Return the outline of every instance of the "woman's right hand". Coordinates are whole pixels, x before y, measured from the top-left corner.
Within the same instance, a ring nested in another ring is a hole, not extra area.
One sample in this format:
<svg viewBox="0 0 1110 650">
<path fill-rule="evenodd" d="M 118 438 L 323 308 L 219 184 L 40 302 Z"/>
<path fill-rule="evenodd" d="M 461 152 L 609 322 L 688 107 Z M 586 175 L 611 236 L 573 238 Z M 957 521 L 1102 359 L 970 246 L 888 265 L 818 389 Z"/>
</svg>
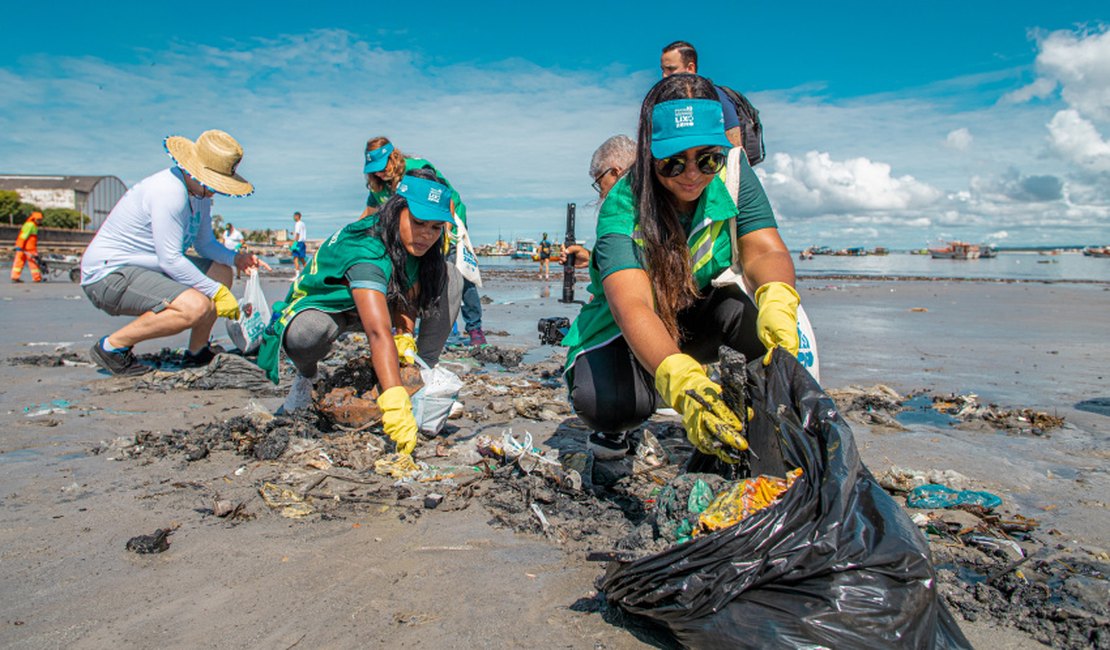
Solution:
<svg viewBox="0 0 1110 650">
<path fill-rule="evenodd" d="M 727 463 L 736 463 L 739 459 L 735 452 L 746 450 L 749 444 L 742 434 L 743 424 L 722 400 L 720 386 L 708 378 L 701 365 L 688 355 L 679 353 L 668 356 L 657 368 L 655 374 L 656 388 L 668 403 L 682 415 L 688 439 L 702 453 L 712 455 Z"/>
<path fill-rule="evenodd" d="M 575 255 L 574 264 L 575 268 L 586 268 L 589 264 L 591 255 L 589 250 L 582 246 L 576 244 L 566 247 L 561 251 L 558 259 L 559 263 L 566 265 L 568 255 Z"/>
</svg>

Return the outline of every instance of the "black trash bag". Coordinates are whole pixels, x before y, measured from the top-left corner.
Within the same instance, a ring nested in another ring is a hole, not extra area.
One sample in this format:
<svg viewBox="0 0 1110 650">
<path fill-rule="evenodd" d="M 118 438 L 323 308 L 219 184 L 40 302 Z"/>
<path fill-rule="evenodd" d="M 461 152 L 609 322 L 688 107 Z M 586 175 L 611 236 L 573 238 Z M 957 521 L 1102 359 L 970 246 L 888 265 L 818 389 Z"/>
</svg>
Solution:
<svg viewBox="0 0 1110 650">
<path fill-rule="evenodd" d="M 836 648 L 966 648 L 972 647 L 938 597 L 936 578 L 926 541 L 911 520 L 874 479 L 859 457 L 851 430 L 839 414 L 833 401 L 791 354 L 777 349 L 768 368 L 758 359 L 747 366 L 746 388 L 755 416 L 746 429 L 750 440 L 778 438 L 785 464 L 804 471 L 780 501 L 729 528 L 632 562 L 613 561 L 598 584 L 610 602 L 626 611 L 666 626 L 684 646 L 699 648 L 794 648 L 808 646 Z M 729 363 L 722 349 L 722 368 Z"/>
</svg>

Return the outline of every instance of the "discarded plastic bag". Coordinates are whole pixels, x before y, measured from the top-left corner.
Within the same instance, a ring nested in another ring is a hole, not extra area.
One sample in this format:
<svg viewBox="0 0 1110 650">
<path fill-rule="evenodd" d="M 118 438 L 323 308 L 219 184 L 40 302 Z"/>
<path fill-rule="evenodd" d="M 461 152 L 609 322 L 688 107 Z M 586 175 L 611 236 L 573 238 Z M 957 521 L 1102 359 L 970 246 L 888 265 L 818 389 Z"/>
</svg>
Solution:
<svg viewBox="0 0 1110 650">
<path fill-rule="evenodd" d="M 695 535 L 725 529 L 737 523 L 776 502 L 779 497 L 791 487 L 802 473 L 802 469 L 798 468 L 787 473 L 786 479 L 764 475 L 739 481 L 728 490 L 718 494 L 716 498 L 700 515 Z"/>
<path fill-rule="evenodd" d="M 277 510 L 281 516 L 288 518 L 300 518 L 313 514 L 315 509 L 305 501 L 304 498 L 291 489 L 279 486 L 266 481 L 258 490 L 266 505 L 272 509 Z"/>
<path fill-rule="evenodd" d="M 994 509 L 1002 504 L 1002 498 L 989 492 L 968 490 L 956 490 L 943 485 L 935 484 L 926 484 L 913 489 L 907 497 L 907 506 L 914 508 L 924 508 L 928 509 L 949 508 L 961 505 L 973 505 L 980 506 L 988 510 Z"/>
<path fill-rule="evenodd" d="M 261 287 L 257 269 L 251 269 L 248 273 L 248 278 L 243 295 L 239 300 L 240 314 L 238 320 L 226 320 L 226 326 L 227 332 L 232 341 L 242 354 L 249 354 L 257 350 L 261 343 L 264 333 L 270 322 L 271 316 L 271 311 Z"/>
<path fill-rule="evenodd" d="M 470 239 L 466 226 L 457 215 L 453 215 L 457 231 L 456 257 L 455 266 L 463 277 L 478 287 L 482 286 L 477 257 Z"/>
<path fill-rule="evenodd" d="M 790 353 L 776 349 L 766 369 L 758 359 L 747 366 L 746 393 L 755 412 L 745 431 L 752 440 L 777 436 L 787 466 L 804 470 L 779 501 L 726 529 L 698 537 L 660 553 L 635 560 L 611 562 L 599 586 L 611 603 L 667 627 L 684 647 L 971 648 L 938 596 L 936 575 L 930 561 L 928 545 L 906 513 L 882 489 L 862 463 L 851 432 L 831 399 Z M 729 352 L 722 350 L 722 371 Z"/>
<path fill-rule="evenodd" d="M 432 368 L 417 356 L 414 360 L 421 369 L 420 373 L 424 386 L 412 396 L 412 400 L 414 416 L 421 431 L 433 435 L 440 431 L 448 418 L 463 383 L 458 376 L 446 369 L 439 366 Z"/>
</svg>

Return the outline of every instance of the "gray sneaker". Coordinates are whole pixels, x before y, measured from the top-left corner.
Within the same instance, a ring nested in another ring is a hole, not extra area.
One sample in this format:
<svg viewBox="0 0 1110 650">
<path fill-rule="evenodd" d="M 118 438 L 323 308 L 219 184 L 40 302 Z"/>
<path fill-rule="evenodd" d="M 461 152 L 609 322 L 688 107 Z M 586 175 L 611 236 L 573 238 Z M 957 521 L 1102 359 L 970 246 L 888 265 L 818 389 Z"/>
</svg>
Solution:
<svg viewBox="0 0 1110 650">
<path fill-rule="evenodd" d="M 296 411 L 306 408 L 312 404 L 312 394 L 316 377 L 310 378 L 298 374 L 295 378 L 285 401 L 274 413 L 276 415 L 290 415 Z"/>
<path fill-rule="evenodd" d="M 143 364 L 135 357 L 130 348 L 120 351 L 109 352 L 103 349 L 104 338 L 94 343 L 90 351 L 90 358 L 100 367 L 116 376 L 135 376 L 145 374 L 151 371 L 151 367 Z"/>
</svg>

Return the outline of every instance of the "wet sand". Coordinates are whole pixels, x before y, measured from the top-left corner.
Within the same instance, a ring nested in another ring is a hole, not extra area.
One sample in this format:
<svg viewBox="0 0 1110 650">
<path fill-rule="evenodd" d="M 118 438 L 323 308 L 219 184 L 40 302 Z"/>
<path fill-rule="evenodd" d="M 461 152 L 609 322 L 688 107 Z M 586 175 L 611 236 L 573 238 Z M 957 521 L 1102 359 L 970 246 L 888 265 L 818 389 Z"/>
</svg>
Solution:
<svg viewBox="0 0 1110 650">
<path fill-rule="evenodd" d="M 108 378 L 89 367 L 37 367 L 0 364 L 0 466 L 4 525 L 0 529 L 0 640 L 5 647 L 322 647 L 644 647 L 644 641 L 573 604 L 593 596 L 593 582 L 603 569 L 542 539 L 488 526 L 489 514 L 479 506 L 400 520 L 392 510 L 333 520 L 289 520 L 271 513 L 255 498 L 252 520 L 235 526 L 206 514 L 212 484 L 231 494 L 249 494 L 265 464 L 220 452 L 194 464 L 175 457 L 115 461 L 90 449 L 140 430 L 167 431 L 244 413 L 252 399 L 268 409 L 279 405 L 281 397 L 255 397 L 241 390 L 145 392 L 134 390 L 132 380 Z M 1110 416 L 1076 408 L 1085 401 L 1110 398 L 1104 363 L 1110 352 L 1109 291 L 1104 284 L 804 281 L 800 289 L 817 333 L 824 387 L 885 383 L 899 391 L 974 392 L 986 401 L 1053 412 L 1066 418 L 1066 427 L 1042 438 L 918 425 L 896 435 L 852 424 L 864 460 L 876 473 L 892 464 L 919 469 L 953 469 L 1003 497 L 1008 507 L 1060 532 L 1058 544 L 1105 550 L 1110 533 L 1107 509 Z M 94 339 L 122 324 L 91 307 L 76 284 L 0 285 L 0 359 L 69 349 L 83 355 Z M 560 304 L 561 285 L 491 273 L 484 321 L 494 344 L 528 349 L 526 362 L 561 353 L 538 345 L 537 319 L 573 315 L 577 307 Z M 979 647 L 1043 647 L 1019 631 L 960 621 L 963 629 Z M 123 549 L 128 538 L 176 524 L 169 552 L 137 556 Z M 519 419 L 509 424 L 543 439 L 558 423 Z M 266 281 L 267 295 L 281 297 L 289 282 Z M 185 343 L 179 338 L 141 346 L 139 353 Z"/>
</svg>

